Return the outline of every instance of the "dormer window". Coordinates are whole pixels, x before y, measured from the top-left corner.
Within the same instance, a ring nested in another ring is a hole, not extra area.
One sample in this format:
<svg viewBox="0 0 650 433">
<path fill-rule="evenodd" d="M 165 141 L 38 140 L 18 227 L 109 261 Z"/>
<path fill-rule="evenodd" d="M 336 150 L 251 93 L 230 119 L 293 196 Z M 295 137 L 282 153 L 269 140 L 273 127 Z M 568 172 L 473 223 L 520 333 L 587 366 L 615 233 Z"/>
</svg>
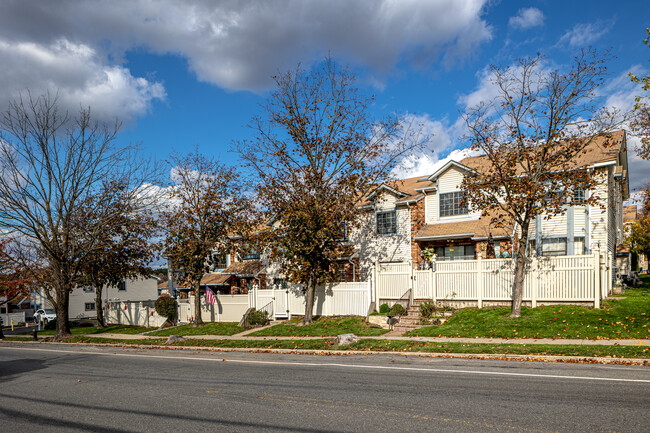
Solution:
<svg viewBox="0 0 650 433">
<path fill-rule="evenodd" d="M 439 197 L 440 203 L 440 216 L 442 217 L 447 216 L 464 215 L 468 214 L 468 210 L 465 201 L 465 195 L 463 191 L 456 191 L 458 192 L 441 193 Z"/>
<path fill-rule="evenodd" d="M 397 211 L 395 208 L 394 210 L 378 212 L 376 214 L 376 230 L 378 235 L 392 235 L 397 234 Z"/>
</svg>

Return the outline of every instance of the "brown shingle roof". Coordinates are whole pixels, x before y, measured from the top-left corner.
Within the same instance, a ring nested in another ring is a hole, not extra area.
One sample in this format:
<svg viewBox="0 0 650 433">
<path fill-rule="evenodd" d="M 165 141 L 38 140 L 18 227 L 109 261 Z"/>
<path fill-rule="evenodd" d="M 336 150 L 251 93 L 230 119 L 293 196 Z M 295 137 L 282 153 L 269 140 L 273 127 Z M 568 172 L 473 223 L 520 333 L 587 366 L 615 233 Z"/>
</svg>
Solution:
<svg viewBox="0 0 650 433">
<path fill-rule="evenodd" d="M 217 273 L 215 274 L 208 274 L 204 275 L 200 282 L 201 285 L 224 285 L 233 275 L 228 275 Z"/>
<path fill-rule="evenodd" d="M 469 238 L 487 238 L 491 233 L 493 237 L 510 237 L 514 226 L 511 222 L 496 224 L 492 222 L 493 216 L 484 213 L 478 220 L 457 222 L 440 223 L 425 225 L 415 234 L 415 239 L 422 240 L 429 238 L 440 238 L 459 237 L 464 235 Z"/>
<path fill-rule="evenodd" d="M 636 221 L 637 217 L 637 207 L 636 205 L 633 205 L 629 206 L 624 206 L 623 211 L 623 221 L 626 222 L 632 222 Z"/>
<path fill-rule="evenodd" d="M 616 161 L 619 151 L 624 148 L 625 140 L 625 132 L 621 130 L 612 132 L 606 136 L 601 136 L 594 138 L 592 142 L 588 144 L 582 152 L 574 158 L 575 163 L 577 167 L 584 167 L 606 162 Z M 385 185 L 406 195 L 402 197 L 398 197 L 397 203 L 404 203 L 422 198 L 424 194 L 415 190 L 435 186 L 433 182 L 427 180 L 423 181 L 423 176 L 419 176 L 410 178 L 382 183 Z M 486 156 L 480 156 L 468 157 L 460 161 L 460 164 L 477 171 L 488 169 L 489 163 Z M 370 205 L 373 201 L 365 200 L 362 205 Z"/>
<path fill-rule="evenodd" d="M 257 275 L 264 267 L 261 261 L 257 260 L 251 260 L 247 261 L 239 262 L 232 264 L 221 273 L 225 274 L 240 275 L 240 276 L 249 275 Z"/>
<path fill-rule="evenodd" d="M 596 137 L 573 160 L 576 167 L 586 167 L 605 162 L 616 161 L 619 152 L 624 144 L 625 132 L 621 131 L 615 131 L 605 136 L 600 136 Z M 480 171 L 489 167 L 490 164 L 485 155 L 464 158 L 460 163 L 474 170 Z"/>
<path fill-rule="evenodd" d="M 392 181 L 384 183 L 378 187 L 378 188 L 384 185 L 407 196 L 399 196 L 397 202 L 399 203 L 403 203 L 422 198 L 425 195 L 415 190 L 418 189 L 433 185 L 433 183 L 429 181 L 421 182 L 422 176 Z M 364 205 L 372 204 L 371 201 L 365 200 Z"/>
</svg>

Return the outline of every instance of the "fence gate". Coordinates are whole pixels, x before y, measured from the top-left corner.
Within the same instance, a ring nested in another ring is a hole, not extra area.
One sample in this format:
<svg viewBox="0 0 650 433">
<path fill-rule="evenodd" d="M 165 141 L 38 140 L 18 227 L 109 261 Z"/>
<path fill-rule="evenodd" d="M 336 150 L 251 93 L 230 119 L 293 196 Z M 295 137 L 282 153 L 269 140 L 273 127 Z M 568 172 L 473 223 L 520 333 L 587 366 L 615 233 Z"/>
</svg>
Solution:
<svg viewBox="0 0 650 433">
<path fill-rule="evenodd" d="M 433 279 L 435 276 L 431 269 L 426 270 L 422 270 L 414 271 L 414 299 L 433 299 Z"/>
<path fill-rule="evenodd" d="M 273 306 L 274 318 L 289 318 L 289 289 L 274 289 L 274 301 Z"/>
<path fill-rule="evenodd" d="M 412 287 L 412 267 L 411 263 L 376 263 L 375 268 L 377 270 L 376 279 L 377 283 L 376 292 L 377 300 L 382 299 L 400 299 L 405 296 L 408 296 L 408 292 Z"/>
</svg>

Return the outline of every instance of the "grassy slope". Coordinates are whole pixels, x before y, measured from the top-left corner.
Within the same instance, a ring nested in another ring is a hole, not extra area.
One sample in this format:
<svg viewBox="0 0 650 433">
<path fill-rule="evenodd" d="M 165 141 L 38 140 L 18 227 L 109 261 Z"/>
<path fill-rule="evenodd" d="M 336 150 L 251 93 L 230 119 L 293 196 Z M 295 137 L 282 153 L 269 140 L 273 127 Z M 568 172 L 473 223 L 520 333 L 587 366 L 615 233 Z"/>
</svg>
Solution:
<svg viewBox="0 0 650 433">
<path fill-rule="evenodd" d="M 320 317 L 311 324 L 306 326 L 295 326 L 300 320 L 294 320 L 290 321 L 285 324 L 276 325 L 250 334 L 250 336 L 333 336 L 349 333 L 352 333 L 358 336 L 379 336 L 389 331 L 367 325 L 364 318 L 356 317 Z"/>
<path fill-rule="evenodd" d="M 370 340 L 364 339 L 349 346 L 336 346 L 328 339 L 321 339 L 304 341 L 278 340 L 196 340 L 188 339 L 182 342 L 170 344 L 172 346 L 238 348 L 278 349 L 292 349 L 331 350 L 392 351 L 405 352 L 483 354 L 540 355 L 594 357 L 638 358 L 645 359 L 650 359 L 650 348 L 638 346 L 602 346 L 568 345 L 492 344 L 462 343 L 436 343 L 409 341 Z M 165 339 L 122 340 L 80 336 L 75 336 L 69 341 L 77 343 L 135 345 L 151 346 L 164 344 Z M 8 337 L 6 341 L 29 341 L 28 337 Z"/>
<path fill-rule="evenodd" d="M 71 332 L 73 335 L 88 334 L 116 333 L 117 334 L 136 334 L 152 330 L 153 328 L 149 328 L 137 326 L 125 325 L 109 325 L 103 328 L 91 327 L 79 327 L 71 328 Z M 55 335 L 55 330 L 45 330 L 43 331 L 38 331 L 38 335 Z"/>
<path fill-rule="evenodd" d="M 199 335 L 233 335 L 245 331 L 245 328 L 237 326 L 237 322 L 220 322 L 218 323 L 207 323 L 203 326 L 195 327 L 191 325 L 185 325 L 173 328 L 165 329 L 148 335 L 157 336 L 182 335 L 184 336 Z"/>
<path fill-rule="evenodd" d="M 543 306 L 536 308 L 522 308 L 522 317 L 515 319 L 509 318 L 510 308 L 480 309 L 461 309 L 443 325 L 417 329 L 409 334 L 415 336 L 526 338 L 560 338 L 619 339 L 650 338 L 650 277 L 644 277 L 642 286 L 627 290 L 622 298 L 604 302 L 601 309 L 596 309 L 574 306 Z"/>
</svg>

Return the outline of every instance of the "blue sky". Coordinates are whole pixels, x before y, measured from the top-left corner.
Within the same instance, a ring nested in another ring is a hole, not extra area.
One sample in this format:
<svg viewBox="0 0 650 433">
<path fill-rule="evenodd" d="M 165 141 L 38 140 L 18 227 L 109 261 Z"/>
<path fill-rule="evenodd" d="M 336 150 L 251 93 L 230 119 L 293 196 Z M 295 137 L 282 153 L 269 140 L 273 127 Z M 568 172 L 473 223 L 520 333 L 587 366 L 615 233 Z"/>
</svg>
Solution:
<svg viewBox="0 0 650 433">
<path fill-rule="evenodd" d="M 458 114 L 469 104 L 490 96 L 485 69 L 492 63 L 507 66 L 517 57 L 544 54 L 550 66 L 564 67 L 578 49 L 591 45 L 600 50 L 610 49 L 616 58 L 609 63 L 610 79 L 604 89 L 609 102 L 627 109 L 638 90 L 624 77 L 630 70 L 646 73 L 650 51 L 641 42 L 650 23 L 650 1 L 484 1 L 480 0 L 316 1 L 285 0 L 240 2 L 198 1 L 6 1 L 0 3 L 0 105 L 29 88 L 36 94 L 48 89 L 60 89 L 62 105 L 74 111 L 81 104 L 90 105 L 98 118 L 120 118 L 126 123 L 119 140 L 142 143 L 145 150 L 163 160 L 173 151 L 183 152 L 195 146 L 227 163 L 236 165 L 238 157 L 228 151 L 232 141 L 249 136 L 245 127 L 272 86 L 271 75 L 295 67 L 298 61 L 309 67 L 328 54 L 357 73 L 361 90 L 377 96 L 373 111 L 376 116 L 397 112 L 416 116 L 434 136 L 426 153 L 399 168 L 402 176 L 430 173 L 447 158 L 463 155 L 463 126 Z M 631 156 L 631 181 L 633 188 L 650 181 L 648 163 Z"/>
</svg>

